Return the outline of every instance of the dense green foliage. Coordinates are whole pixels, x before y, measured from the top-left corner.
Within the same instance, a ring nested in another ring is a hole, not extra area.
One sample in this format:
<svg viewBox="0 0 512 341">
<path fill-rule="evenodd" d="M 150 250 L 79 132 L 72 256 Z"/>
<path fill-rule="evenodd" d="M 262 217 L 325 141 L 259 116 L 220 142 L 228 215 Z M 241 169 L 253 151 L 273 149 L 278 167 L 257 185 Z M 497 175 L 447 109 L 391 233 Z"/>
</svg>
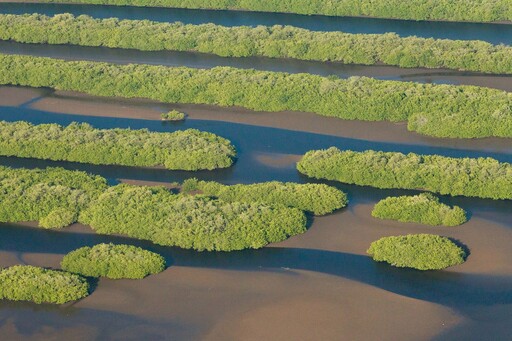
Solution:
<svg viewBox="0 0 512 341">
<path fill-rule="evenodd" d="M 229 251 L 250 248 L 261 248 L 269 243 L 282 241 L 291 236 L 305 232 L 306 228 L 306 219 L 302 211 L 294 208 L 276 207 L 255 203 L 229 203 L 199 195 L 174 194 L 162 187 L 149 187 L 118 185 L 107 190 L 88 208 L 82 212 L 80 220 L 89 225 L 97 232 L 103 234 L 121 234 L 136 238 L 150 240 L 156 244 L 201 250 Z"/>
<path fill-rule="evenodd" d="M 73 251 L 65 255 L 61 263 L 62 269 L 74 273 L 89 277 L 105 277 L 113 279 L 141 279 L 149 275 L 161 272 L 165 269 L 165 259 L 161 256 L 153 252 L 148 251 L 138 247 L 128 245 L 98 244 L 92 247 L 83 247 Z"/>
<path fill-rule="evenodd" d="M 420 189 L 444 194 L 497 199 L 512 199 L 512 165 L 508 163 L 501 163 L 491 158 L 454 158 L 435 155 L 421 155 L 410 153 L 406 155 L 398 152 L 383 152 L 370 150 L 365 152 L 341 151 L 334 147 L 325 150 L 309 151 L 299 162 L 297 167 L 300 172 L 310 177 L 338 181 L 345 183 L 370 186 L 380 188 Z"/>
<path fill-rule="evenodd" d="M 194 51 L 229 57 L 263 56 L 275 58 L 291 58 L 305 60 L 334 61 L 370 65 L 381 63 L 403 67 L 445 68 L 493 73 L 512 73 L 512 47 L 503 45 L 497 46 L 482 41 L 440 40 L 411 37 L 402 38 L 395 34 L 350 34 L 339 32 L 317 32 L 288 26 L 258 27 L 225 27 L 212 24 L 194 25 L 185 25 L 181 23 L 162 23 L 142 20 L 94 19 L 88 16 L 75 17 L 70 14 L 60 14 L 52 17 L 36 14 L 30 15 L 0 15 L 0 39 L 28 43 L 69 44 L 87 46 L 105 46 L 113 48 L 124 48 L 155 51 L 161 50 Z"/>
<path fill-rule="evenodd" d="M 121 5 L 138 6 L 186 8 L 197 9 L 219 9 L 308 14 L 335 16 L 363 16 L 417 20 L 473 21 L 477 22 L 500 21 L 512 21 L 512 0 L 411 0 L 407 1 L 399 0 L 335 0 L 331 1 L 319 0 L 295 0 L 291 1 L 275 0 L 256 1 L 252 0 L 110 0 L 38 0 L 42 2 L 51 2 L 55 3 L 66 2 L 93 4 Z"/>
<path fill-rule="evenodd" d="M 427 234 L 417 234 L 415 235 L 397 236 L 385 237 L 373 242 L 367 252 L 376 261 L 383 261 L 397 267 L 406 267 L 421 270 L 437 270 L 464 263 L 466 256 L 465 251 L 447 238 L 442 236 Z"/>
<path fill-rule="evenodd" d="M 512 137 L 512 94 L 497 90 L 470 86 L 436 85 L 394 81 L 385 81 L 356 77 L 345 80 L 305 74 L 291 74 L 220 67 L 206 70 L 189 68 L 142 65 L 118 65 L 105 63 L 66 61 L 48 58 L 0 54 L 0 84 L 21 85 L 79 91 L 95 95 L 147 98 L 167 102 L 214 104 L 224 106 L 239 106 L 260 111 L 304 111 L 346 119 L 404 121 L 411 117 L 409 128 L 425 134 L 440 137 L 460 137 L 464 138 L 493 136 Z"/>
<path fill-rule="evenodd" d="M 198 181 L 197 179 L 190 179 L 184 182 L 183 187 L 186 191 L 198 190 L 207 195 L 216 197 L 227 202 L 236 202 L 255 203 L 259 202 L 272 205 L 281 205 L 289 207 L 294 207 L 304 211 L 310 212 L 316 215 L 323 215 L 334 211 L 347 205 L 348 201 L 345 193 L 333 187 L 322 184 L 308 184 L 284 183 L 275 181 L 248 185 L 241 184 L 229 186 L 221 184 L 217 182 Z"/>
<path fill-rule="evenodd" d="M 169 169 L 191 170 L 224 168 L 230 166 L 236 153 L 234 148 L 229 141 L 213 134 L 192 129 L 170 133 L 159 133 L 146 130 L 114 129 L 96 129 L 88 124 L 73 123 L 65 127 L 55 124 L 47 124 L 35 125 L 25 122 L 10 122 L 0 121 L 0 155 L 56 160 L 62 160 L 96 164 L 136 166 L 164 166 Z"/>
<path fill-rule="evenodd" d="M 269 243 L 282 241 L 291 236 L 305 232 L 306 228 L 306 217 L 300 209 L 279 205 L 270 205 L 263 202 L 228 202 L 203 195 L 174 194 L 162 187 L 155 187 L 120 185 L 108 188 L 105 179 L 78 171 L 70 171 L 58 168 L 37 169 L 31 170 L 0 167 L 0 222 L 15 222 L 39 220 L 40 226 L 50 228 L 63 227 L 78 220 L 93 227 L 98 233 L 109 234 L 122 234 L 135 238 L 149 240 L 162 245 L 172 245 L 199 250 L 220 250 L 224 251 L 263 247 Z M 323 188 L 318 195 L 325 195 L 328 204 L 313 205 L 314 209 L 333 209 L 332 199 L 328 195 L 345 199 L 344 195 Z M 299 199 L 295 201 L 297 206 L 307 204 L 307 199 L 296 193 Z M 289 203 L 294 203 L 292 194 L 287 199 Z M 281 201 L 287 196 L 281 195 Z"/>
<path fill-rule="evenodd" d="M 439 202 L 438 198 L 428 193 L 423 193 L 413 196 L 389 197 L 378 202 L 375 206 L 372 212 L 372 216 L 383 219 L 397 220 L 403 222 L 415 222 L 435 226 L 443 225 L 446 226 L 456 226 L 462 224 L 467 221 L 465 210 L 457 206 L 452 207 Z"/>
<path fill-rule="evenodd" d="M 60 228 L 75 222 L 80 211 L 107 188 L 106 181 L 103 177 L 89 175 L 85 172 L 75 171 L 70 171 L 59 168 L 33 169 L 12 169 L 0 166 L 0 222 L 39 221 L 39 226 L 47 228 Z"/>
<path fill-rule="evenodd" d="M 185 114 L 176 110 L 172 110 L 164 114 L 163 112 L 161 115 L 161 119 L 164 121 L 181 121 L 185 119 Z"/>
<path fill-rule="evenodd" d="M 5 299 L 15 301 L 29 301 L 37 303 L 49 303 L 60 304 L 80 299 L 89 295 L 89 286 L 86 280 L 78 275 L 64 272 L 25 265 L 18 265 L 0 270 L 0 299 Z"/>
</svg>

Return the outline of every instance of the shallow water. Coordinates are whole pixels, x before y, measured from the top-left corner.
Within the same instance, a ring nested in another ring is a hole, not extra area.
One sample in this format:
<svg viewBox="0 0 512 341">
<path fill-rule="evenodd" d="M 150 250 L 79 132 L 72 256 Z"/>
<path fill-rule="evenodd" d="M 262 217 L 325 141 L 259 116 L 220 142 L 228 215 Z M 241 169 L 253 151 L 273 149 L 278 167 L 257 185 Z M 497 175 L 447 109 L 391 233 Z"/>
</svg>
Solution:
<svg viewBox="0 0 512 341">
<path fill-rule="evenodd" d="M 395 32 L 401 36 L 409 36 L 430 37 L 444 39 L 477 40 L 487 41 L 494 44 L 512 44 L 512 25 L 483 23 L 461 23 L 413 21 L 366 18 L 310 16 L 276 13 L 268 13 L 233 11 L 191 10 L 183 9 L 143 8 L 120 6 L 45 4 L 30 3 L 25 4 L 0 2 L 0 13 L 11 14 L 38 13 L 49 15 L 61 13 L 71 13 L 75 15 L 85 14 L 98 18 L 105 18 L 116 17 L 124 19 L 145 19 L 164 22 L 170 22 L 179 21 L 192 24 L 213 23 L 224 26 L 289 25 L 319 31 L 343 31 L 349 33 L 378 33 Z"/>
</svg>

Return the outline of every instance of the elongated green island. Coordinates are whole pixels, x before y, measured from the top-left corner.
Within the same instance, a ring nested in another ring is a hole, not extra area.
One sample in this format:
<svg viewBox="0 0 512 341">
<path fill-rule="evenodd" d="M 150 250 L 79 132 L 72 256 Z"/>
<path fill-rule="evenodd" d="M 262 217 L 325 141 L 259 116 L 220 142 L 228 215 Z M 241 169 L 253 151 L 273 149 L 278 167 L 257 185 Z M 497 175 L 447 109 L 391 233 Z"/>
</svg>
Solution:
<svg viewBox="0 0 512 341">
<path fill-rule="evenodd" d="M 141 20 L 96 19 L 84 15 L 76 17 L 70 14 L 60 14 L 53 17 L 37 14 L 27 15 L 0 15 L 0 40 L 10 40 L 25 43 L 66 44 L 85 46 L 102 46 L 149 51 L 171 50 L 176 51 L 191 51 L 214 54 L 227 57 L 261 56 L 275 58 L 290 58 L 304 60 L 333 61 L 351 64 L 373 65 L 380 63 L 405 67 L 446 68 L 500 74 L 512 74 L 512 47 L 503 45 L 494 45 L 481 41 L 444 40 L 413 37 L 402 38 L 395 34 L 351 34 L 340 32 L 318 32 L 289 26 L 227 27 L 212 24 L 194 25 L 185 25 L 181 23 L 164 23 Z"/>
<path fill-rule="evenodd" d="M 85 278 L 78 275 L 56 270 L 47 269 L 28 265 L 18 265 L 0 270 L 0 299 L 5 299 L 15 301 L 28 301 L 36 303 L 43 303 L 62 304 L 71 301 L 76 301 L 89 295 L 89 285 Z"/>
<path fill-rule="evenodd" d="M 26 157 L 51 160 L 61 160 L 95 164 L 153 167 L 163 167 L 174 170 L 193 170 L 225 168 L 231 166 L 236 155 L 235 149 L 229 141 L 214 134 L 191 129 L 169 133 L 151 132 L 147 130 L 115 129 L 96 129 L 88 124 L 73 123 L 65 127 L 57 124 L 45 124 L 35 125 L 25 122 L 12 122 L 0 121 L 0 155 L 9 156 Z"/>
<path fill-rule="evenodd" d="M 303 74 L 292 74 L 238 69 L 222 67 L 205 70 L 182 67 L 172 67 L 141 65 L 119 65 L 106 63 L 66 61 L 48 58 L 0 54 L 0 84 L 20 85 L 77 91 L 100 96 L 150 99 L 172 103 L 194 103 L 244 107 L 249 109 L 265 111 L 305 111 L 343 119 L 377 121 L 408 121 L 409 129 L 420 133 L 437 137 L 469 138 L 482 137 L 512 137 L 512 94 L 502 91 L 471 86 L 436 85 L 394 81 L 382 81 L 369 78 L 354 77 L 346 80 Z"/>
<path fill-rule="evenodd" d="M 455 226 L 460 225 L 467 221 L 466 212 L 461 208 L 457 206 L 451 207 L 440 202 L 438 198 L 429 193 L 423 193 L 415 196 L 409 196 L 389 197 L 382 200 L 377 203 L 372 211 L 372 216 L 380 219 L 397 220 L 403 222 L 414 222 L 428 225 L 437 226 L 441 225 L 446 226 Z"/>
<path fill-rule="evenodd" d="M 251 0 L 39 0 L 39 2 L 60 3 L 74 3 L 131 6 L 164 7 L 199 9 L 214 9 L 293 13 L 311 15 L 344 16 L 363 16 L 412 20 L 435 20 L 458 21 L 490 22 L 495 21 L 512 21 L 512 7 L 509 0 L 411 0 L 407 1 L 393 0 L 334 0 L 327 2 L 323 0 L 296 0 L 292 1 L 272 0 L 257 1 Z"/>
<path fill-rule="evenodd" d="M 508 163 L 503 163 L 491 158 L 456 158 L 433 155 L 404 154 L 396 152 L 385 152 L 369 150 L 364 152 L 342 151 L 334 147 L 324 150 L 316 150 L 306 153 L 297 165 L 297 169 L 303 174 L 314 178 L 332 180 L 346 183 L 380 188 L 419 189 L 455 196 L 462 196 L 498 199 L 512 199 L 512 165 Z"/>
<path fill-rule="evenodd" d="M 242 184 L 228 186 L 212 181 L 199 181 L 196 179 L 189 179 L 183 183 L 183 189 L 187 191 L 200 191 L 204 194 L 216 197 L 227 202 L 260 202 L 272 205 L 281 205 L 289 207 L 294 207 L 318 215 L 323 215 L 334 211 L 347 205 L 348 201 L 346 194 L 334 187 L 321 184 L 308 184 L 284 183 L 276 181 L 246 185 Z"/>
</svg>

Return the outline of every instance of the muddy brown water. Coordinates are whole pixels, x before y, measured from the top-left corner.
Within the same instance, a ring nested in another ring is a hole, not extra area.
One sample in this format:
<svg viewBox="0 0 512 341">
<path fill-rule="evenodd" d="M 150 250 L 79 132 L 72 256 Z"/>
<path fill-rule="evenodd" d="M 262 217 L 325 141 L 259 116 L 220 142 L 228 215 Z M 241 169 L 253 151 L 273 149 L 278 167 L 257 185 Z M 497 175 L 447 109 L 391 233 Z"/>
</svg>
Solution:
<svg viewBox="0 0 512 341">
<path fill-rule="evenodd" d="M 162 273 L 140 281 L 100 279 L 92 295 L 78 302 L 61 306 L 0 302 L 0 331 L 7 339 L 20 340 L 103 339 L 272 340 L 353 339 L 406 340 L 505 339 L 511 334 L 512 318 L 512 202 L 456 197 L 440 197 L 444 203 L 459 205 L 469 212 L 471 221 L 459 227 L 443 228 L 376 220 L 370 214 L 373 204 L 386 196 L 408 194 L 416 191 L 382 190 L 327 182 L 346 191 L 351 202 L 348 207 L 328 216 L 312 218 L 310 229 L 304 234 L 262 249 L 228 253 L 194 252 L 121 237 L 96 235 L 87 226 L 75 225 L 60 231 L 40 230 L 32 224 L 0 224 L 0 265 L 30 264 L 57 268 L 64 254 L 78 247 L 102 242 L 129 243 L 160 252 L 166 259 L 169 267 Z M 248 183 L 272 180 L 312 182 L 295 171 L 295 163 L 306 150 L 333 146 L 358 150 L 373 149 L 408 151 L 456 156 L 489 156 L 512 163 L 512 145 L 510 139 L 459 140 L 426 138 L 406 131 L 404 125 L 345 121 L 304 113 L 260 113 L 234 108 L 174 105 L 140 100 L 107 99 L 68 92 L 16 87 L 0 87 L 0 119 L 67 124 L 72 121 L 88 122 L 100 128 L 119 127 L 146 128 L 156 131 L 196 128 L 213 132 L 229 138 L 237 148 L 240 157 L 231 169 L 207 172 L 184 172 L 128 167 L 103 166 L 2 157 L 0 164 L 16 167 L 62 166 L 69 169 L 81 169 L 107 177 L 110 183 L 126 182 L 144 185 L 169 183 L 193 177 L 230 183 Z M 463 265 L 436 272 L 423 272 L 395 268 L 372 261 L 364 254 L 370 243 L 380 237 L 409 233 L 435 233 L 451 237 L 469 248 L 470 256 Z M 184 123 L 162 123 L 158 113 L 176 107 L 190 115 Z"/>
</svg>

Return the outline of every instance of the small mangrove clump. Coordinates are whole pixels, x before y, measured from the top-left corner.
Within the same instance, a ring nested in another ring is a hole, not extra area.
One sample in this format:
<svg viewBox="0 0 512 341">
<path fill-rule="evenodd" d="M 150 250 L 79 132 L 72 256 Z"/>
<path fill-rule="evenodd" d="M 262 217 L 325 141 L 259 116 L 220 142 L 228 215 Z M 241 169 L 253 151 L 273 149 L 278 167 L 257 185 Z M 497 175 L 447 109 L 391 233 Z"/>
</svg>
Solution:
<svg viewBox="0 0 512 341">
<path fill-rule="evenodd" d="M 26 265 L 17 265 L 0 270 L 0 299 L 5 299 L 15 301 L 29 301 L 40 304 L 45 303 L 62 304 L 71 301 L 76 301 L 89 295 L 89 285 L 86 279 L 78 275 L 61 271 L 48 269 Z"/>
<path fill-rule="evenodd" d="M 455 226 L 463 224 L 467 221 L 466 212 L 461 208 L 457 206 L 452 207 L 439 202 L 440 199 L 429 193 L 423 193 L 418 195 L 412 196 L 388 197 L 378 202 L 374 207 L 371 216 L 382 219 L 396 220 L 402 222 L 414 222 L 428 225 L 437 226 L 441 225 L 448 226 Z"/>
<path fill-rule="evenodd" d="M 91 247 L 83 247 L 75 250 L 65 255 L 61 263 L 62 269 L 74 273 L 89 277 L 106 277 L 112 279 L 141 279 L 149 275 L 162 272 L 165 268 L 165 260 L 161 255 L 130 245 L 122 245 L 106 244 L 102 243 Z"/>
<path fill-rule="evenodd" d="M 286 183 L 274 181 L 247 185 L 241 184 L 228 186 L 215 182 L 199 181 L 196 179 L 188 179 L 183 184 L 182 188 L 183 192 L 198 190 L 207 195 L 216 197 L 227 202 L 241 202 L 250 203 L 259 202 L 274 205 L 282 205 L 288 207 L 294 207 L 318 215 L 324 215 L 332 212 L 347 205 L 348 201 L 346 194 L 334 187 L 323 184 L 308 184 Z"/>
<path fill-rule="evenodd" d="M 185 113 L 176 110 L 172 110 L 166 113 L 162 113 L 161 116 L 162 121 L 183 121 L 185 118 Z"/>
<path fill-rule="evenodd" d="M 366 251 L 375 261 L 386 262 L 395 267 L 404 267 L 422 270 L 438 270 L 464 263 L 466 256 L 465 251 L 449 239 L 438 235 L 426 234 L 414 234 L 416 235 L 395 236 L 385 237 L 371 243 L 370 248 Z"/>
</svg>

